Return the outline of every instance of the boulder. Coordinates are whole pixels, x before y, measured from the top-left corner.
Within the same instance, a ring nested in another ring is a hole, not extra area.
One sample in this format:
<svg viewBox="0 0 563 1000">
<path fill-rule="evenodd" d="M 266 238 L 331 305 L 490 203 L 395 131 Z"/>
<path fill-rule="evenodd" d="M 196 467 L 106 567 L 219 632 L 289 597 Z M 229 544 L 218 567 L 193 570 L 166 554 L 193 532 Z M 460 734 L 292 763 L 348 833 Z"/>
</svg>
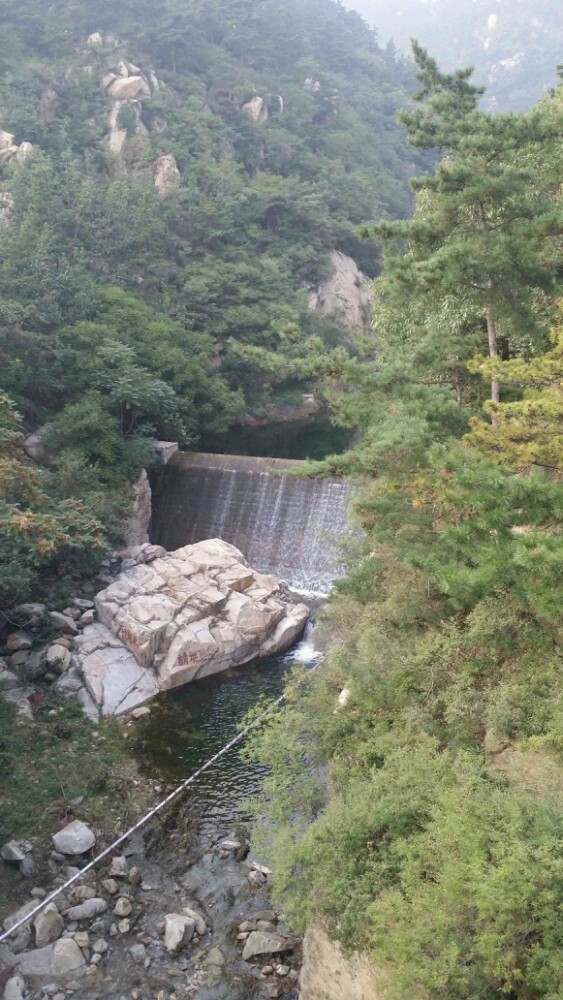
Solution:
<svg viewBox="0 0 563 1000">
<path fill-rule="evenodd" d="M 0 668 L 0 691 L 7 691 L 18 687 L 19 683 L 19 679 L 16 673 L 5 668 Z"/>
<path fill-rule="evenodd" d="M 17 910 L 7 916 L 3 921 L 4 931 L 9 932 L 17 924 L 35 910 L 36 906 L 38 905 L 36 900 L 30 900 L 24 904 Z M 31 926 L 31 922 L 22 925 L 29 928 Z"/>
<path fill-rule="evenodd" d="M 49 613 L 48 617 L 53 624 L 64 633 L 73 636 L 78 635 L 80 631 L 72 617 L 59 612 L 54 611 Z"/>
<path fill-rule="evenodd" d="M 15 617 L 30 626 L 36 626 L 45 614 L 47 610 L 45 605 L 40 603 L 25 603 L 15 606 L 13 613 Z"/>
<path fill-rule="evenodd" d="M 31 649 L 33 645 L 34 638 L 32 634 L 26 631 L 16 631 L 9 635 L 6 641 L 6 647 L 10 652 L 14 652 Z"/>
<path fill-rule="evenodd" d="M 75 820 L 53 835 L 52 839 L 55 850 L 64 855 L 80 855 L 85 853 L 93 847 L 96 841 L 96 837 L 90 828 L 81 821 Z"/>
<path fill-rule="evenodd" d="M 45 442 L 50 430 L 50 426 L 46 424 L 39 428 L 24 441 L 23 448 L 28 457 L 40 464 L 48 465 L 52 463 L 54 458 L 54 451 L 48 447 Z"/>
<path fill-rule="evenodd" d="M 265 100 L 259 96 L 254 96 L 251 100 L 244 104 L 242 108 L 243 112 L 249 116 L 257 125 L 264 125 L 268 120 L 269 115 Z"/>
<path fill-rule="evenodd" d="M 154 185 L 156 190 L 159 195 L 165 195 L 178 188 L 181 181 L 181 175 L 175 157 L 171 154 L 165 154 L 157 159 L 154 165 Z"/>
<path fill-rule="evenodd" d="M 24 978 L 41 979 L 48 977 L 63 978 L 70 974 L 74 977 L 86 970 L 86 961 L 79 947 L 72 938 L 62 938 L 54 943 L 21 955 L 19 962 L 19 968 Z"/>
<path fill-rule="evenodd" d="M 4 690 L 3 695 L 4 699 L 15 705 L 16 709 L 17 715 L 32 720 L 33 714 L 29 699 L 34 693 L 34 689 L 30 687 L 22 687 L 11 688 Z"/>
<path fill-rule="evenodd" d="M 35 938 L 36 946 L 39 948 L 54 942 L 60 938 L 64 929 L 64 922 L 55 904 L 50 903 L 39 913 L 34 922 Z"/>
<path fill-rule="evenodd" d="M 13 147 L 15 143 L 15 136 L 12 134 L 5 131 L 0 130 L 0 152 Z"/>
<path fill-rule="evenodd" d="M 87 41 L 87 45 L 92 48 L 99 48 L 103 46 L 104 42 L 102 34 L 98 30 L 89 35 Z"/>
<path fill-rule="evenodd" d="M 367 276 L 360 271 L 355 261 L 339 251 L 334 251 L 331 256 L 332 274 L 310 295 L 309 304 L 310 310 L 319 312 L 322 316 L 333 319 L 346 332 L 370 328 L 374 312 L 374 300 L 370 281 Z"/>
<path fill-rule="evenodd" d="M 246 941 L 243 953 L 243 960 L 248 961 L 257 956 L 265 954 L 269 955 L 293 950 L 293 944 L 288 940 L 278 935 L 261 931 L 252 931 Z"/>
<path fill-rule="evenodd" d="M 183 915 L 194 921 L 195 931 L 199 936 L 204 936 L 207 930 L 207 926 L 205 921 L 201 914 L 194 910 L 188 907 L 184 907 L 182 911 Z"/>
<path fill-rule="evenodd" d="M 310 612 L 306 606 L 286 602 L 277 579 L 254 572 L 239 551 L 228 543 L 212 539 L 168 553 L 162 547 L 146 544 L 129 548 L 124 571 L 95 600 L 99 621 L 86 627 L 74 641 L 80 664 L 79 675 L 94 706 L 89 709 L 107 717 L 136 709 L 163 691 L 256 659 L 285 651 L 301 634 Z"/>
<path fill-rule="evenodd" d="M 4 845 L 0 851 L 0 855 L 4 861 L 18 864 L 25 859 L 26 853 L 22 848 L 21 843 L 12 839 Z"/>
<path fill-rule="evenodd" d="M 190 917 L 179 914 L 167 914 L 165 917 L 164 940 L 164 944 L 168 951 L 172 953 L 178 953 L 184 946 L 190 942 L 195 932 L 195 923 Z"/>
<path fill-rule="evenodd" d="M 120 77 L 113 80 L 107 88 L 110 95 L 116 100 L 132 100 L 137 98 L 142 95 L 150 96 L 150 89 L 144 78 L 138 74 L 134 76 Z"/>
<path fill-rule="evenodd" d="M 58 644 L 54 644 L 47 649 L 45 656 L 45 661 L 48 669 L 57 673 L 61 673 L 69 666 L 71 658 L 70 651 L 64 646 Z"/>
<path fill-rule="evenodd" d="M 3 996 L 3 1000 L 23 1000 L 25 992 L 25 982 L 22 977 L 18 975 L 10 978 L 5 985 Z"/>
<path fill-rule="evenodd" d="M 90 920 L 103 913 L 108 909 L 108 904 L 106 900 L 98 897 L 94 897 L 70 908 L 67 914 L 69 920 L 74 921 Z"/>
<path fill-rule="evenodd" d="M 14 158 L 17 163 L 23 163 L 32 155 L 34 151 L 34 147 L 31 143 L 26 141 L 27 142 L 22 142 L 18 148 Z"/>
</svg>

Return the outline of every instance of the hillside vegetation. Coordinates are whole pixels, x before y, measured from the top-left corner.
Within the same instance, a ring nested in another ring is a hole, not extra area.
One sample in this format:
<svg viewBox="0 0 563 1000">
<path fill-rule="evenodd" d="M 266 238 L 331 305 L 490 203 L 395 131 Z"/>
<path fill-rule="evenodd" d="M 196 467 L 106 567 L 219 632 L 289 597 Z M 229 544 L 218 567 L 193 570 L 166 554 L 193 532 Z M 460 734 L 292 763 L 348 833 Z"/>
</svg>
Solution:
<svg viewBox="0 0 563 1000">
<path fill-rule="evenodd" d="M 475 67 L 477 82 L 487 86 L 485 107 L 498 110 L 524 110 L 537 101 L 548 88 L 556 84 L 556 68 L 561 59 L 563 34 L 559 0 L 396 0 L 346 0 L 346 6 L 361 13 L 370 25 L 374 25 L 382 45 L 392 38 L 400 50 L 410 51 L 410 40 L 414 38 L 431 51 L 447 70 L 460 65 L 471 65 Z"/>
<path fill-rule="evenodd" d="M 394 117 L 411 90 L 411 69 L 380 48 L 362 20 L 329 0 L 290 0 L 281 7 L 275 0 L 227 0 L 114 4 L 0 0 L 2 47 L 0 61 L 0 388 L 8 398 L 2 405 L 4 433 L 12 435 L 20 413 L 24 431 L 49 423 L 48 443 L 59 455 L 59 473 L 35 488 L 35 476 L 17 456 L 7 456 L 2 472 L 1 540 L 12 565 L 22 564 L 21 586 L 7 573 L 3 600 L 20 597 L 38 568 L 73 550 L 76 518 L 95 540 L 94 555 L 114 540 L 119 513 L 114 501 L 150 457 L 152 437 L 178 440 L 182 447 L 197 445 L 201 434 L 225 431 L 248 413 L 264 417 L 272 403 L 303 398 L 303 380 L 291 374 L 273 388 L 236 350 L 244 344 L 274 352 L 286 340 L 315 335 L 317 357 L 339 343 L 339 325 L 309 310 L 309 293 L 330 271 L 331 251 L 351 255 L 370 277 L 380 270 L 377 243 L 358 239 L 357 225 L 374 217 L 405 217 L 411 209 L 408 181 L 415 157 Z M 69 495 L 79 506 L 67 519 Z"/>
<path fill-rule="evenodd" d="M 319 468 L 356 477 L 355 520 L 365 533 L 349 556 L 349 575 L 329 602 L 320 633 L 328 655 L 320 671 L 297 674 L 288 687 L 288 705 L 256 740 L 252 751 L 271 769 L 259 808 L 270 816 L 259 842 L 270 858 L 280 899 L 298 929 L 320 919 L 348 949 L 364 949 L 376 964 L 385 996 L 399 1000 L 557 1000 L 561 997 L 563 792 L 563 392 L 561 280 L 563 93 L 559 92 L 526 114 L 489 116 L 477 108 L 481 94 L 466 71 L 447 76 L 417 47 L 420 87 L 416 108 L 401 116 L 415 145 L 449 151 L 435 172 L 416 179 L 417 207 L 412 220 L 370 227 L 384 241 L 386 268 L 377 284 L 379 357 L 366 345 L 365 356 L 344 364 L 332 397 L 337 419 L 364 432 L 357 448 Z"/>
</svg>

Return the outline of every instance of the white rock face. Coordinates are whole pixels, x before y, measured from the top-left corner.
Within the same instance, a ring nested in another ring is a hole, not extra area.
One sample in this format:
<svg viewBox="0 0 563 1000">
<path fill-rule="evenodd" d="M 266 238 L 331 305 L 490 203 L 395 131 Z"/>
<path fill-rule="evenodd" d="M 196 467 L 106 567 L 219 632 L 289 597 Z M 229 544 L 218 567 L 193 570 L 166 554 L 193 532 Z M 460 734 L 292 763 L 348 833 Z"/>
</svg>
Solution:
<svg viewBox="0 0 563 1000">
<path fill-rule="evenodd" d="M 79 820 L 75 820 L 59 831 L 52 836 L 53 844 L 56 851 L 66 855 L 80 855 L 87 852 L 95 843 L 95 836 L 88 826 Z"/>
<path fill-rule="evenodd" d="M 87 45 L 92 48 L 97 48 L 102 47 L 104 43 L 102 34 L 99 32 L 94 32 L 87 38 Z"/>
<path fill-rule="evenodd" d="M 254 122 L 259 125 L 264 125 L 267 121 L 269 116 L 266 104 L 263 98 L 259 96 L 256 96 L 242 106 L 242 110 L 251 117 Z"/>
<path fill-rule="evenodd" d="M 0 151 L 10 148 L 15 145 L 15 136 L 12 134 L 5 131 L 0 130 Z"/>
<path fill-rule="evenodd" d="M 310 297 L 309 304 L 310 310 L 320 312 L 323 316 L 332 318 L 347 332 L 364 329 L 370 325 L 374 310 L 374 303 L 370 281 L 359 269 L 355 261 L 339 251 L 334 251 L 331 256 L 333 272 Z"/>
<path fill-rule="evenodd" d="M 161 546 L 143 545 L 129 551 L 136 564 L 95 598 L 99 621 L 85 628 L 74 641 L 81 663 L 80 669 L 88 692 L 103 716 L 116 715 L 130 711 L 155 697 L 158 693 L 253 660 L 285 651 L 301 635 L 309 614 L 308 606 L 288 604 L 277 578 L 254 572 L 236 548 L 220 540 L 209 540 L 168 553 Z"/>
<path fill-rule="evenodd" d="M 160 195 L 165 195 L 178 188 L 181 180 L 181 175 L 175 157 L 171 154 L 167 154 L 158 158 L 154 165 L 154 183 L 156 191 Z"/>
<path fill-rule="evenodd" d="M 379 1000 L 384 1000 L 384 980 L 381 972 L 377 970 L 366 956 L 359 954 L 345 956 L 339 944 L 330 940 L 324 929 L 314 926 L 308 930 L 303 943 L 303 963 L 300 979 L 301 990 L 299 1000 Z"/>
</svg>

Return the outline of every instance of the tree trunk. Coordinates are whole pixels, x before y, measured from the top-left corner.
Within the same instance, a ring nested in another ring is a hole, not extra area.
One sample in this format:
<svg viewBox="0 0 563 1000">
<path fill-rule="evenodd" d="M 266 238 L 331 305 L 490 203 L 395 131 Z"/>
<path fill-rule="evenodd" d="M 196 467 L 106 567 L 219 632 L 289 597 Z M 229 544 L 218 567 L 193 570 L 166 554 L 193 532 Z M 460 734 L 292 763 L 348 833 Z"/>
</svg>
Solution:
<svg viewBox="0 0 563 1000">
<path fill-rule="evenodd" d="M 487 302 L 486 309 L 487 330 L 488 334 L 489 354 L 491 358 L 498 358 L 498 341 L 496 325 L 493 309 L 492 298 L 492 293 Z M 500 403 L 500 384 L 494 377 L 491 382 L 491 399 L 493 403 Z M 491 418 L 492 426 L 497 426 L 499 421 L 498 414 L 492 413 Z M 488 287 L 491 294 L 493 290 L 494 283 L 491 277 L 488 281 Z"/>
</svg>

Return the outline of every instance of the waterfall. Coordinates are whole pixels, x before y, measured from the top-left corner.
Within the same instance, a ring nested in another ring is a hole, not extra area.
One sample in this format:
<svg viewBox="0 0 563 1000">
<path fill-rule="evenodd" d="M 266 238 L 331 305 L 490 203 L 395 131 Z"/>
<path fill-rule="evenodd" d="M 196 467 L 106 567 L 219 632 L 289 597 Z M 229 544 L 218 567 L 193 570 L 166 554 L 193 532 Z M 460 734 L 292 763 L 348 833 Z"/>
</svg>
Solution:
<svg viewBox="0 0 563 1000">
<path fill-rule="evenodd" d="M 208 538 L 219 537 L 240 549 L 254 568 L 266 573 L 272 573 L 295 589 L 327 593 L 334 581 L 345 573 L 338 544 L 347 532 L 347 512 L 348 487 L 342 481 L 299 478 L 288 474 L 292 469 L 301 467 L 304 463 L 258 458 L 180 453 L 154 475 L 152 540 L 170 550 Z"/>
</svg>

